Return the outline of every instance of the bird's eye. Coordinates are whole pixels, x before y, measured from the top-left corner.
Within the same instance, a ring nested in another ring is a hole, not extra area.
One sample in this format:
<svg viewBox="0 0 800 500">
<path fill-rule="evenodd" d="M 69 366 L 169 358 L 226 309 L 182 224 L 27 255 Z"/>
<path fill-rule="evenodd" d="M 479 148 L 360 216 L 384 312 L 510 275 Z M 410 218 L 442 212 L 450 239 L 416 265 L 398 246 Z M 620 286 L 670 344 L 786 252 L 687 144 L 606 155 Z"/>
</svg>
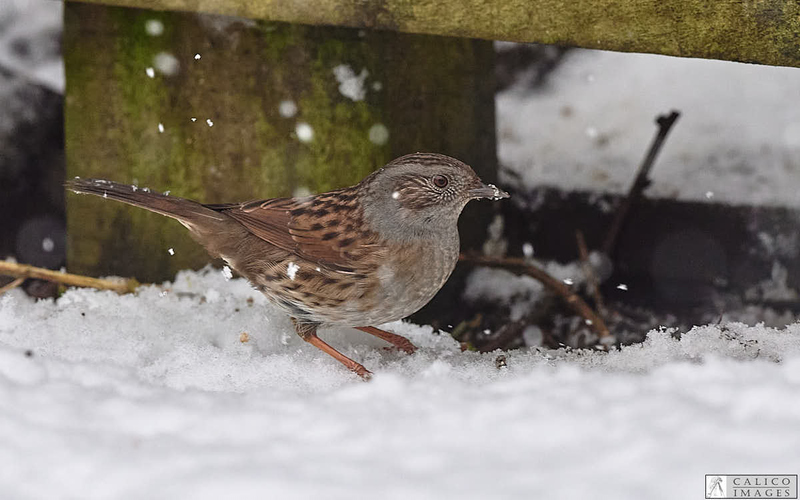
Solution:
<svg viewBox="0 0 800 500">
<path fill-rule="evenodd" d="M 437 187 L 440 188 L 445 188 L 448 184 L 448 178 L 443 175 L 436 175 L 432 177 L 433 184 Z"/>
</svg>

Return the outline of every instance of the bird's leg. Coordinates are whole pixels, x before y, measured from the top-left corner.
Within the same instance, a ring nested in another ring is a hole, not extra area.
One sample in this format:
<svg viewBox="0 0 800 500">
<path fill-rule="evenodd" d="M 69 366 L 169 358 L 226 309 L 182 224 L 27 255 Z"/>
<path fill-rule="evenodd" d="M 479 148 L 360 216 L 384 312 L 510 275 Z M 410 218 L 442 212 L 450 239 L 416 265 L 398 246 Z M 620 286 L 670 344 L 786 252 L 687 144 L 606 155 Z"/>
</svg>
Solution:
<svg viewBox="0 0 800 500">
<path fill-rule="evenodd" d="M 371 372 L 362 365 L 344 355 L 319 338 L 316 333 L 317 325 L 305 323 L 300 323 L 293 319 L 297 334 L 304 340 L 314 346 L 331 356 L 364 379 L 367 380 L 371 377 Z"/>
<path fill-rule="evenodd" d="M 354 327 L 359 330 L 377 337 L 386 341 L 409 354 L 413 354 L 417 349 L 407 338 L 393 333 L 370 326 L 364 327 Z"/>
</svg>

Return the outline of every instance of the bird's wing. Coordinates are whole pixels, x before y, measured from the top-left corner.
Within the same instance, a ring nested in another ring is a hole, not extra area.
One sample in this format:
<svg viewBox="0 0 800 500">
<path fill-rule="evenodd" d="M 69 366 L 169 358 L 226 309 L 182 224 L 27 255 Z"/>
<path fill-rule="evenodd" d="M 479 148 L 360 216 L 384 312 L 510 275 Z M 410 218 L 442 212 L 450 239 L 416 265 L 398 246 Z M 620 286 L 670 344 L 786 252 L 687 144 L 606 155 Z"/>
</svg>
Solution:
<svg viewBox="0 0 800 500">
<path fill-rule="evenodd" d="M 222 212 L 244 225 L 252 234 L 277 247 L 310 261 L 348 271 L 353 271 L 358 268 L 360 263 L 371 256 L 377 257 L 377 235 L 367 228 L 363 221 L 363 214 L 358 203 L 358 192 L 353 188 L 344 189 L 305 198 L 282 198 L 247 202 L 238 204 L 204 205 L 210 209 Z"/>
</svg>

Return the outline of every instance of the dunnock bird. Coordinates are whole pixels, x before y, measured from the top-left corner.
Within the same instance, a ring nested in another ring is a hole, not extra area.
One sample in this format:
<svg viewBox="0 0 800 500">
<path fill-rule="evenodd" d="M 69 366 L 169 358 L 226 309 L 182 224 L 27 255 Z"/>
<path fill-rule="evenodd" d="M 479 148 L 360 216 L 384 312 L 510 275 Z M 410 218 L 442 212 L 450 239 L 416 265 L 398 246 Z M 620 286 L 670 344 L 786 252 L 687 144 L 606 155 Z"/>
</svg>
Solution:
<svg viewBox="0 0 800 500">
<path fill-rule="evenodd" d="M 222 258 L 293 319 L 296 331 L 301 338 L 332 356 L 358 375 L 367 378 L 370 373 L 365 367 L 340 353 L 317 336 L 317 327 L 337 325 L 353 327 L 378 337 L 409 353 L 417 349 L 407 338 L 371 326 L 404 318 L 423 307 L 443 285 L 453 271 L 459 252 L 458 217 L 468 201 L 481 198 L 500 199 L 510 196 L 495 186 L 484 184 L 470 167 L 459 160 L 439 154 L 417 153 L 395 159 L 354 186 L 303 198 L 282 198 L 227 204 L 204 204 L 106 180 L 76 179 L 67 182 L 66 187 L 77 193 L 92 194 L 134 205 L 178 220 L 212 256 Z"/>
</svg>

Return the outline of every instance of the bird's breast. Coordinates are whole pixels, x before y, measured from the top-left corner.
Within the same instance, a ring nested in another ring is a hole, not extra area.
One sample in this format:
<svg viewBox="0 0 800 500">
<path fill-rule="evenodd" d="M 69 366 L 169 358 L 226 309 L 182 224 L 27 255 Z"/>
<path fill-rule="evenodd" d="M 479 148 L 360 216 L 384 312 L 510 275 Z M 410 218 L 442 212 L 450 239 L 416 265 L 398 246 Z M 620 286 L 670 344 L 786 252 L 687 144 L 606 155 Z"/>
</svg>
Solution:
<svg viewBox="0 0 800 500">
<path fill-rule="evenodd" d="M 424 239 L 389 245 L 388 258 L 377 266 L 376 274 L 379 284 L 376 293 L 379 304 L 374 310 L 382 316 L 374 318 L 376 324 L 404 318 L 422 308 L 440 290 L 451 274 L 457 261 L 459 248 L 458 239 L 454 243 L 451 238 Z"/>
</svg>

